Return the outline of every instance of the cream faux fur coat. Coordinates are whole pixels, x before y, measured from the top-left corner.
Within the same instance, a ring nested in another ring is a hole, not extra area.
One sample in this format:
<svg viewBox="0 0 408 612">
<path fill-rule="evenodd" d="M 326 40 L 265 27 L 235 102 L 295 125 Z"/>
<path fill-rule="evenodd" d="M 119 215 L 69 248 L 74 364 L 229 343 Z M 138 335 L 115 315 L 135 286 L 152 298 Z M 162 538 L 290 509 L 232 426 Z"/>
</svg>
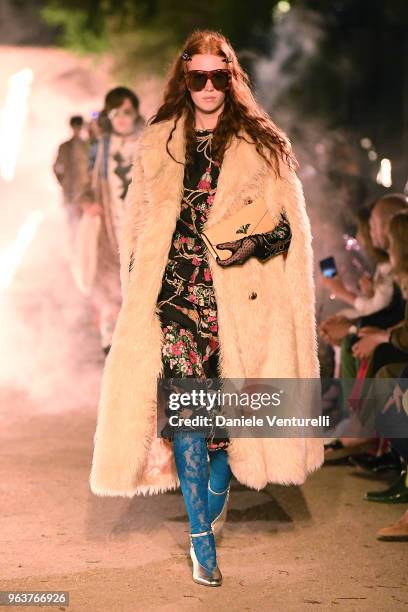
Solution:
<svg viewBox="0 0 408 612">
<path fill-rule="evenodd" d="M 156 436 L 156 406 L 157 378 L 162 372 L 161 348 L 162 332 L 156 304 L 183 192 L 184 166 L 175 162 L 166 151 L 166 142 L 175 120 L 168 120 L 147 127 L 142 135 L 127 199 L 127 209 L 120 247 L 122 292 L 123 300 L 103 374 L 94 444 L 92 467 L 89 482 L 93 493 L 104 496 L 128 496 L 158 493 L 179 487 L 171 444 Z M 234 137 L 224 156 L 215 197 L 206 224 L 207 229 L 224 217 L 240 209 L 248 198 L 264 198 L 277 223 L 284 205 L 292 230 L 292 239 L 286 259 L 280 254 L 263 263 L 252 256 L 244 265 L 222 268 L 209 256 L 218 310 L 220 376 L 224 378 L 319 378 L 315 313 L 315 293 L 311 228 L 305 205 L 302 186 L 295 172 L 281 162 L 282 178 L 278 179 L 256 151 L 255 145 Z M 302 484 L 309 473 L 323 464 L 323 438 L 232 438 L 228 451 L 229 461 L 233 474 L 241 483 L 260 491 L 267 483 Z M 182 116 L 176 125 L 169 147 L 176 159 L 184 162 L 185 150 Z M 129 274 L 130 257 L 134 260 Z"/>
</svg>

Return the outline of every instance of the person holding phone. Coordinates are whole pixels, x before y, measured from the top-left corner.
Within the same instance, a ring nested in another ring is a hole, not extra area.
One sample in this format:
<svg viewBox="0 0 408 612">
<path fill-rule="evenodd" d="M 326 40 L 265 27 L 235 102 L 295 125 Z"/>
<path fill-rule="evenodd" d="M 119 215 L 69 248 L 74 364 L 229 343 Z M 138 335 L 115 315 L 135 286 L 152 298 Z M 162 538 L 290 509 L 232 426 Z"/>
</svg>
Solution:
<svg viewBox="0 0 408 612">
<path fill-rule="evenodd" d="M 386 253 L 388 248 L 387 235 L 389 222 L 393 215 L 407 207 L 407 198 L 402 194 L 389 194 L 378 199 L 373 205 L 369 217 L 369 225 L 371 238 L 375 251 L 377 263 L 372 282 L 366 277 L 361 278 L 362 293 L 359 295 L 347 289 L 336 268 L 334 258 L 330 257 L 320 262 L 323 274 L 322 282 L 331 292 L 334 297 L 351 305 L 353 309 L 342 311 L 343 316 L 350 318 L 364 317 L 380 311 L 385 308 L 391 303 L 395 290 L 391 272 L 391 265 Z"/>
<path fill-rule="evenodd" d="M 341 345 L 341 377 L 345 399 L 344 408 L 345 419 L 339 424 L 340 438 L 336 438 L 325 447 L 331 457 L 334 449 L 340 454 L 356 452 L 361 443 L 370 442 L 367 438 L 358 438 L 357 433 L 362 429 L 357 413 L 349 414 L 348 398 L 360 367 L 365 360 L 369 360 L 365 378 L 371 378 L 381 365 L 387 361 L 401 361 L 405 359 L 404 354 L 389 343 L 390 334 L 395 327 L 399 326 L 404 315 L 405 301 L 400 288 L 393 278 L 389 251 L 390 247 L 389 226 L 396 214 L 407 209 L 407 198 L 402 194 L 390 194 L 375 201 L 367 212 L 361 211 L 358 217 L 358 231 L 357 235 L 366 252 L 376 264 L 373 282 L 373 294 L 365 296 L 357 296 L 346 290 L 342 294 L 342 280 L 334 278 L 322 280 L 331 290 L 337 292 L 338 288 L 345 301 L 349 301 L 355 307 L 343 310 L 322 322 L 320 326 L 320 334 L 326 341 Z M 345 436 L 344 431 L 354 431 L 354 437 Z M 372 355 L 373 349 L 381 344 L 381 350 Z"/>
<path fill-rule="evenodd" d="M 259 490 L 269 482 L 300 483 L 323 463 L 323 438 L 262 438 L 216 437 L 201 431 L 176 432 L 170 437 L 157 436 L 157 378 L 277 378 L 319 378 L 320 370 L 317 352 L 312 237 L 302 187 L 294 169 L 296 161 L 289 140 L 254 99 L 246 76 L 229 41 L 219 33 L 206 30 L 191 33 L 170 69 L 161 106 L 143 134 L 134 167 L 120 247 L 123 302 L 104 371 L 90 480 L 91 491 L 99 495 L 154 494 L 181 486 L 190 525 L 190 553 L 193 564 L 193 581 L 206 586 L 219 586 L 223 580 L 217 561 L 214 533 L 219 533 L 224 522 L 232 474 L 242 483 Z M 237 211 L 255 198 L 262 198 L 276 224 L 272 231 L 250 238 L 244 234 L 227 246 L 232 254 L 221 263 L 209 254 L 199 232 Z"/>
</svg>

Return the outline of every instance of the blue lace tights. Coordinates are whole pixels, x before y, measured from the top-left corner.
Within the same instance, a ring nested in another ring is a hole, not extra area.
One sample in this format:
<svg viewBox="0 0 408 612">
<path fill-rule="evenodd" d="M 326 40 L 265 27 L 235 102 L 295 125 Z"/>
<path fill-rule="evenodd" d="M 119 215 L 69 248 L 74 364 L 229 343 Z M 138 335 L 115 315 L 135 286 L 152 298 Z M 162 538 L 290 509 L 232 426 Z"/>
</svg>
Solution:
<svg viewBox="0 0 408 612">
<path fill-rule="evenodd" d="M 211 488 L 222 491 L 228 486 L 231 474 L 227 459 L 227 452 L 223 449 L 210 452 L 210 471 L 209 466 L 207 445 L 205 435 L 199 432 L 176 432 L 173 439 L 173 448 L 176 467 L 189 520 L 191 533 L 198 533 L 211 530 L 211 521 L 219 513 L 211 501 L 212 512 L 216 512 L 214 516 L 210 515 L 208 485 L 210 476 Z M 193 545 L 198 561 L 210 571 L 214 570 L 217 564 L 215 542 L 213 533 L 192 539 Z M 218 498 L 223 496 L 211 496 Z M 219 503 L 217 498 L 214 502 Z"/>
<path fill-rule="evenodd" d="M 219 515 L 223 508 L 232 474 L 228 461 L 228 454 L 226 450 L 222 449 L 211 451 L 209 451 L 210 463 L 210 478 L 209 483 L 212 491 L 223 494 L 214 495 L 208 488 L 208 502 L 210 521 L 212 521 Z"/>
</svg>

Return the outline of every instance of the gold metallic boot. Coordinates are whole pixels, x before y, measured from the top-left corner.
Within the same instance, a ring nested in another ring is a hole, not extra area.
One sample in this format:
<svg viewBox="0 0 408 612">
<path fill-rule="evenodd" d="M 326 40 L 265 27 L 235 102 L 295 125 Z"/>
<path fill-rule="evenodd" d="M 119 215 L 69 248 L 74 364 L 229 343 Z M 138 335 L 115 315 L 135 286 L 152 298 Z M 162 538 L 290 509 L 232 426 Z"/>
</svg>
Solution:
<svg viewBox="0 0 408 612">
<path fill-rule="evenodd" d="M 227 487 L 227 489 L 220 493 L 218 493 L 212 490 L 208 483 L 208 489 L 212 495 L 224 495 L 227 491 L 227 494 L 221 511 L 214 519 L 211 523 L 211 527 L 213 532 L 215 536 L 220 534 L 226 520 L 228 502 L 230 490 L 230 486 Z"/>
<path fill-rule="evenodd" d="M 190 554 L 193 564 L 193 581 L 199 584 L 207 586 L 221 586 L 222 582 L 222 575 L 217 565 L 215 569 L 211 571 L 207 569 L 199 563 L 194 549 L 193 542 L 192 538 L 211 534 L 213 532 L 211 531 L 207 531 L 195 534 L 190 534 Z"/>
</svg>

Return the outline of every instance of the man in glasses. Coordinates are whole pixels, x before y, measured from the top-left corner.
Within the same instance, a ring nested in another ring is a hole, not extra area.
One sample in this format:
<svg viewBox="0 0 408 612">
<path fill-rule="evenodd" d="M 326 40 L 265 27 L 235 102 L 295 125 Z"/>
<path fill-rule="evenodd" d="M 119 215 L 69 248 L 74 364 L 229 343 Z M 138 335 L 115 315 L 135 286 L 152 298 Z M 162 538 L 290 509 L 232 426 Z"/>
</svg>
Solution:
<svg viewBox="0 0 408 612">
<path fill-rule="evenodd" d="M 102 129 L 102 136 L 91 148 L 89 163 L 89 185 L 82 198 L 84 214 L 101 215 L 101 224 L 99 233 L 96 270 L 92 293 L 92 299 L 98 313 L 101 344 L 105 356 L 109 351 L 113 332 L 121 300 L 119 249 L 119 239 L 124 210 L 125 199 L 131 180 L 131 170 L 139 139 L 145 124 L 144 118 L 139 114 L 139 99 L 133 91 L 125 87 L 116 87 L 106 94 L 104 108 L 99 118 L 99 124 Z"/>
</svg>

